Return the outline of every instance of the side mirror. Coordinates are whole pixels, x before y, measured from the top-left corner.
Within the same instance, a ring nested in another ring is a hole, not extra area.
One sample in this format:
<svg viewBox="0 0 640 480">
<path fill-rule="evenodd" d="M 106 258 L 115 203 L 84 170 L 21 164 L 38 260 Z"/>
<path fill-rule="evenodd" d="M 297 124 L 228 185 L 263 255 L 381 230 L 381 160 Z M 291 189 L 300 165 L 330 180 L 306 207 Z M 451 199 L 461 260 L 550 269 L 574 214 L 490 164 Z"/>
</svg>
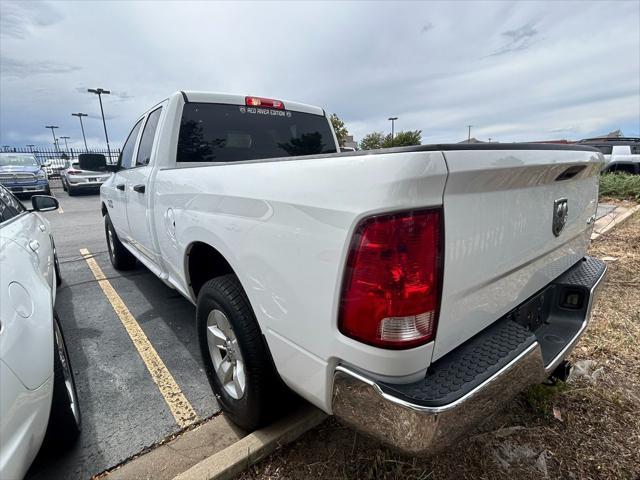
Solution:
<svg viewBox="0 0 640 480">
<path fill-rule="evenodd" d="M 81 170 L 96 171 L 105 170 L 107 169 L 107 165 L 105 156 L 101 154 L 93 154 L 83 153 L 78 156 L 80 168 Z"/>
<path fill-rule="evenodd" d="M 51 196 L 43 195 L 34 195 L 31 197 L 32 207 L 33 207 L 32 211 L 38 211 L 42 212 L 51 211 L 58 209 L 59 205 L 58 201 L 55 197 Z"/>
</svg>

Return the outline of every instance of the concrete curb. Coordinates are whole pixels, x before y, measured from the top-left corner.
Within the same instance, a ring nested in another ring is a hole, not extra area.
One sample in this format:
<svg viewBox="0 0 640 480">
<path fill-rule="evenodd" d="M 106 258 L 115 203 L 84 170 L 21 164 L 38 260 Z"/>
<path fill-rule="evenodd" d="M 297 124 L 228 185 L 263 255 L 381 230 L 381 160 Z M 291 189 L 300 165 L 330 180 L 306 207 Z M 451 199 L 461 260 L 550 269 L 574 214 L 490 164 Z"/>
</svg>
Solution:
<svg viewBox="0 0 640 480">
<path fill-rule="evenodd" d="M 290 443 L 306 432 L 319 424 L 328 417 L 325 413 L 314 407 L 307 405 L 298 411 L 268 427 L 251 433 L 223 450 L 207 458 L 180 474 L 175 476 L 173 480 L 225 480 L 233 478 L 253 464 L 259 461 L 281 446 Z"/>
<path fill-rule="evenodd" d="M 171 440 L 160 445 L 151 447 L 146 451 L 109 470 L 98 475 L 95 477 L 103 480 L 119 480 L 142 479 L 169 480 L 200 462 L 240 440 L 246 433 L 241 430 L 229 421 L 222 413 L 190 430 L 181 433 Z"/>
<path fill-rule="evenodd" d="M 602 220 L 611 215 L 610 213 L 598 221 L 597 221 L 593 232 L 591 236 L 591 240 L 595 240 L 615 227 L 624 221 L 636 212 L 640 210 L 640 204 L 630 208 L 621 207 L 617 207 L 612 213 L 613 214 L 612 219 L 605 224 L 598 228 L 598 222 Z"/>
</svg>

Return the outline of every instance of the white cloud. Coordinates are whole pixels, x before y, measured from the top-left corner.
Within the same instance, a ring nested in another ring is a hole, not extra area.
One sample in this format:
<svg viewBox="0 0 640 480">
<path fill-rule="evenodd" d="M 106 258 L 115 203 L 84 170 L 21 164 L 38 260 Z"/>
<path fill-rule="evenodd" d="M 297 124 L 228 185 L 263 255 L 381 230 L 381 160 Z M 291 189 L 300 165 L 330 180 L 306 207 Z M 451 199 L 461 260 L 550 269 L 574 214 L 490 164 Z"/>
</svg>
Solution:
<svg viewBox="0 0 640 480">
<path fill-rule="evenodd" d="M 186 2 L 56 2 L 23 8 L 24 2 L 3 2 L 0 78 L 0 138 L 3 143 L 33 143 L 48 123 L 60 124 L 60 134 L 81 138 L 78 122 L 70 113 L 80 111 L 90 114 L 85 120 L 86 134 L 100 142 L 103 135 L 97 98 L 85 92 L 88 87 L 104 87 L 114 92 L 103 100 L 112 145 L 121 144 L 136 116 L 176 89 L 190 89 L 250 93 L 317 104 L 341 116 L 356 139 L 373 130 L 389 130 L 388 116 L 400 116 L 396 129 L 422 129 L 425 142 L 458 141 L 466 137 L 466 124 L 475 125 L 472 136 L 507 141 L 564 137 L 577 138 L 621 128 L 626 134 L 640 134 L 640 6 L 637 2 L 599 3 L 549 2 L 342 2 L 260 3 Z"/>
</svg>

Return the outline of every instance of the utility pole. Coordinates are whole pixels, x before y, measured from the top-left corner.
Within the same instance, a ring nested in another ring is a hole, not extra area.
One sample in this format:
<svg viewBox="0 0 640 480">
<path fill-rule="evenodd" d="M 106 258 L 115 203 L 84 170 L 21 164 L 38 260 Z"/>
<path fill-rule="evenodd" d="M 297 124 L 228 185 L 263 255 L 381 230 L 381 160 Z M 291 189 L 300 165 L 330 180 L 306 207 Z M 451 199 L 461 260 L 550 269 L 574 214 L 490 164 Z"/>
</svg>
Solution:
<svg viewBox="0 0 640 480">
<path fill-rule="evenodd" d="M 391 133 L 392 137 L 391 141 L 391 145 L 394 146 L 394 123 L 397 119 L 398 121 L 398 117 L 389 117 L 388 120 L 391 121 Z"/>
<path fill-rule="evenodd" d="M 90 89 L 86 90 L 90 93 L 93 93 L 98 95 L 101 111 L 105 136 L 109 158 L 109 162 L 111 162 L 111 156 L 109 143 L 106 124 L 101 96 L 103 94 L 108 94 L 112 93 L 108 90 L 105 90 L 101 88 L 97 88 L 95 89 Z"/>
<path fill-rule="evenodd" d="M 468 139 L 467 143 L 470 143 L 471 135 L 471 129 L 473 125 L 467 125 L 468 131 Z"/>
<path fill-rule="evenodd" d="M 88 148 L 87 146 L 85 133 L 83 125 L 82 118 L 88 116 L 88 115 L 84 113 L 79 112 L 77 113 L 73 113 L 70 115 L 78 117 L 80 122 L 83 138 L 84 143 L 85 147 L 85 150 L 88 154 Z"/>
<path fill-rule="evenodd" d="M 54 129 L 60 128 L 58 126 L 50 125 L 49 126 L 45 126 L 45 128 L 50 129 L 51 129 L 53 138 L 54 140 L 54 145 L 56 149 L 56 151 L 59 151 L 58 142 L 58 141 L 55 135 Z"/>
<path fill-rule="evenodd" d="M 69 151 L 68 147 L 67 140 L 71 138 L 67 136 L 62 136 L 59 138 L 64 139 L 65 144 L 65 148 L 67 152 Z"/>
</svg>

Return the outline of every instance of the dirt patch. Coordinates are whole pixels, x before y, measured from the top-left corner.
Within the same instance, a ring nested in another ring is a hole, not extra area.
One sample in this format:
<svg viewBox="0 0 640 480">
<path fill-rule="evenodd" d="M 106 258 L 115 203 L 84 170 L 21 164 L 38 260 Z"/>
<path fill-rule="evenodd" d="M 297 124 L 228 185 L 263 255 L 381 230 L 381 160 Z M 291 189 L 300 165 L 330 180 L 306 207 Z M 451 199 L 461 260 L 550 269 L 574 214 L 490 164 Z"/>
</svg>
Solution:
<svg viewBox="0 0 640 480">
<path fill-rule="evenodd" d="M 608 259 L 609 273 L 600 298 L 595 308 L 592 323 L 570 358 L 581 367 L 568 383 L 554 386 L 537 385 L 518 396 L 508 408 L 488 421 L 471 436 L 446 452 L 428 460 L 419 460 L 397 454 L 329 419 L 295 443 L 278 451 L 242 475 L 241 479 L 303 479 L 316 478 L 339 479 L 530 479 L 553 478 L 584 479 L 639 479 L 640 472 L 640 213 L 636 213 L 623 224 L 597 240 L 591 246 L 590 255 Z"/>
</svg>

